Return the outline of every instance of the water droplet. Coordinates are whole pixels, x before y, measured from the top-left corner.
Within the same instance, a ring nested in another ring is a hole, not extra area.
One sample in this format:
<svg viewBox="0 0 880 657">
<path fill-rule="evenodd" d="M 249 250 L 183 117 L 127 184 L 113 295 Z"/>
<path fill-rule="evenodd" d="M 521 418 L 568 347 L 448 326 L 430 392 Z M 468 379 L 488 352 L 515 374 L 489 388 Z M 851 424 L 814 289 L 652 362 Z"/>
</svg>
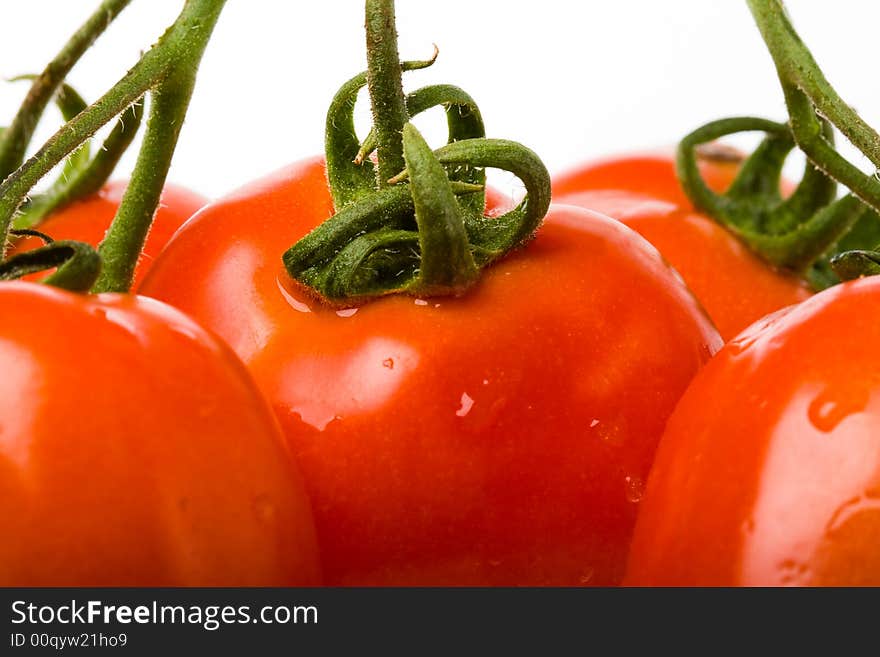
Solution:
<svg viewBox="0 0 880 657">
<path fill-rule="evenodd" d="M 644 484 L 641 478 L 637 476 L 625 476 L 625 491 L 627 500 L 632 503 L 639 503 L 644 494 Z"/>
<path fill-rule="evenodd" d="M 864 495 L 851 498 L 842 503 L 834 512 L 826 525 L 825 532 L 830 537 L 834 534 L 840 532 L 852 520 L 856 517 L 866 513 L 871 514 L 875 514 L 880 513 L 880 498 L 878 500 L 874 491 L 867 491 Z"/>
<path fill-rule="evenodd" d="M 336 311 L 337 316 L 344 318 L 350 317 L 354 315 L 358 312 L 358 308 L 349 308 L 347 309 L 342 309 Z"/>
<path fill-rule="evenodd" d="M 310 313 L 311 309 L 307 304 L 294 297 L 286 287 L 281 279 L 277 279 L 277 285 L 282 295 L 289 305 L 296 311 L 304 313 Z"/>
<path fill-rule="evenodd" d="M 488 379 L 484 379 L 482 383 L 483 383 L 484 387 L 485 386 L 489 384 L 489 380 Z"/>
<path fill-rule="evenodd" d="M 99 318 L 103 319 L 107 318 L 108 314 L 108 310 L 104 308 L 99 307 L 91 308 L 91 314 Z"/>
<path fill-rule="evenodd" d="M 851 415 L 863 411 L 867 402 L 868 394 L 862 394 L 853 395 L 851 391 L 847 391 L 842 394 L 840 399 L 835 398 L 836 392 L 833 388 L 828 388 L 812 401 L 808 409 L 808 416 L 811 423 L 819 430 L 826 433 L 833 431 L 841 422 Z"/>
<path fill-rule="evenodd" d="M 807 564 L 790 559 L 786 559 L 779 564 L 780 582 L 783 586 L 798 586 L 806 584 L 809 574 L 809 570 Z"/>
<path fill-rule="evenodd" d="M 416 298 L 414 302 L 416 306 L 426 306 L 428 305 L 428 301 L 423 299 L 420 299 Z"/>
<path fill-rule="evenodd" d="M 456 412 L 457 417 L 463 417 L 467 416 L 474 404 L 474 400 L 465 392 L 461 396 L 460 404 L 461 404 L 460 408 Z"/>
<path fill-rule="evenodd" d="M 386 358 L 382 363 L 385 368 L 392 369 L 394 368 L 394 360 L 391 358 Z"/>
<path fill-rule="evenodd" d="M 590 424 L 590 428 L 594 428 L 599 424 L 599 420 L 597 419 L 593 419 Z"/>
</svg>

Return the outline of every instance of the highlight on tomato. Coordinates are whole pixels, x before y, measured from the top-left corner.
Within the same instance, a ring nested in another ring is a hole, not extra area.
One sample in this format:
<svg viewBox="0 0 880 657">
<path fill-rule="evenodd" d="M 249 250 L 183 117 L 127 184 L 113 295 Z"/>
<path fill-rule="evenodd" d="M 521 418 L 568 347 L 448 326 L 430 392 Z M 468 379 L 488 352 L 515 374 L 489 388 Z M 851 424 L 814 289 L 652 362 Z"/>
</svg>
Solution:
<svg viewBox="0 0 880 657">
<path fill-rule="evenodd" d="M 594 194 L 628 192 L 638 196 L 665 202 L 683 209 L 694 209 L 678 178 L 674 148 L 604 157 L 577 165 L 554 175 L 552 181 L 552 194 L 555 201 L 581 205 L 577 198 L 584 193 Z M 701 175 L 711 189 L 719 193 L 728 189 L 736 177 L 745 158 L 743 152 L 718 142 L 701 145 L 696 151 L 697 164 Z"/>
<path fill-rule="evenodd" d="M 140 292 L 177 306 L 228 342 L 245 363 L 274 408 L 303 473 L 313 506 L 326 583 L 336 585 L 609 585 L 620 581 L 638 504 L 659 436 L 683 389 L 721 343 L 719 337 L 680 280 L 643 239 L 617 222 L 573 206 L 550 206 L 549 174 L 535 154 L 513 141 L 486 139 L 477 103 L 456 86 L 436 85 L 402 96 L 395 72 L 428 66 L 431 62 L 398 62 L 391 1 L 367 2 L 368 61 L 372 75 L 360 74 L 341 87 L 328 112 L 326 158 L 303 160 L 208 205 L 175 235 L 146 277 Z M 505 168 L 523 180 L 528 194 L 518 206 L 494 216 L 484 216 L 484 168 Z M 407 119 L 436 104 L 446 107 L 451 142 L 433 152 Z M 368 80 L 372 103 L 386 108 L 363 141 L 357 139 L 352 118 L 356 95 Z"/>
<path fill-rule="evenodd" d="M 0 307 L 4 308 L 0 342 L 2 441 L 0 445 L 0 511 L 8 540 L 0 541 L 0 583 L 4 586 L 125 586 L 306 585 L 318 583 L 320 575 L 311 510 L 302 483 L 270 410 L 233 352 L 179 312 L 152 300 L 122 295 L 84 296 L 24 281 L 0 283 Z"/>
<path fill-rule="evenodd" d="M 129 291 L 143 244 L 155 215 L 201 57 L 223 3 L 216 0 L 192 0 L 151 50 L 99 102 L 87 107 L 71 90 L 59 103 L 72 112 L 64 126 L 26 162 L 23 154 L 37 120 L 77 58 L 128 2 L 106 0 L 34 82 L 16 118 L 0 134 L 0 366 L 0 512 L 5 528 L 0 550 L 0 586 L 156 586 L 313 585 L 321 582 L 311 504 L 273 413 L 233 351 L 180 312 L 156 301 L 124 294 L 88 294 L 94 287 Z M 126 117 L 135 118 L 145 93 L 153 96 L 151 119 L 127 192 L 120 202 L 116 186 L 91 196 L 103 184 L 133 131 L 120 129 Z M 32 226 L 75 232 L 82 241 L 103 214 L 115 217 L 99 249 L 76 239 L 52 239 Z M 113 119 L 118 121 L 98 155 L 88 158 L 88 138 Z M 9 237 L 38 237 L 46 243 L 36 248 L 8 253 Z M 40 193 L 33 186 L 59 164 L 65 169 L 60 179 Z M 189 194 L 172 189 L 166 203 L 180 207 L 195 202 Z M 18 280 L 51 269 L 40 284 Z"/>
<path fill-rule="evenodd" d="M 880 278 L 880 252 L 857 246 L 877 235 L 880 183 L 834 151 L 826 117 L 856 145 L 880 139 L 834 92 L 792 26 L 779 0 L 750 0 L 749 5 L 777 66 L 791 118 L 789 139 L 803 148 L 809 163 L 848 187 L 851 193 L 827 205 L 804 223 L 790 223 L 788 240 L 756 242 L 768 253 L 801 250 L 804 263 L 815 254 L 815 246 L 830 235 L 841 236 L 826 260 L 836 281 L 845 281 L 753 325 L 725 346 L 693 381 L 669 422 L 650 475 L 631 550 L 625 583 L 633 585 L 880 586 L 878 489 L 880 405 L 876 361 L 880 340 Z M 699 137 L 730 129 L 755 128 L 759 119 L 732 119 L 708 125 Z M 710 205 L 717 200 L 695 188 Z"/>
<path fill-rule="evenodd" d="M 808 162 L 800 185 L 794 186 L 781 178 L 781 167 L 794 144 L 786 126 L 757 119 L 736 119 L 713 122 L 683 139 L 676 160 L 669 156 L 626 156 L 586 165 L 560 175 L 554 182 L 554 200 L 600 211 L 632 227 L 656 247 L 685 280 L 727 341 L 767 314 L 802 301 L 832 281 L 818 275 L 816 264 L 864 213 L 865 207 L 849 198 L 834 214 L 825 208 L 835 200 L 836 184 Z M 738 130 L 764 130 L 769 135 L 747 159 L 721 146 L 714 140 Z"/>
<path fill-rule="evenodd" d="M 636 528 L 626 582 L 631 585 L 750 586 L 880 585 L 880 553 L 875 549 L 880 531 L 880 398 L 876 364 L 880 349 L 880 278 L 873 277 L 836 286 L 755 325 L 724 347 L 692 383 L 674 413 L 659 447 Z"/>
</svg>

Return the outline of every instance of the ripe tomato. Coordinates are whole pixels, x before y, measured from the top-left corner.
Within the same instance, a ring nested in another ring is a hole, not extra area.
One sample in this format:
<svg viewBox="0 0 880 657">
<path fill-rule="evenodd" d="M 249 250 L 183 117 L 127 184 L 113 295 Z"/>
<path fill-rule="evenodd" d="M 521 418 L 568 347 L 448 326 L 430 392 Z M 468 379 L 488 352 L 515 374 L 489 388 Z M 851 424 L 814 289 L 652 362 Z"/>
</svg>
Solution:
<svg viewBox="0 0 880 657">
<path fill-rule="evenodd" d="M 626 224 L 651 242 L 679 273 L 704 307 L 726 341 L 759 319 L 783 307 L 801 302 L 812 294 L 808 285 L 795 275 L 777 270 L 754 254 L 736 237 L 713 220 L 692 210 L 677 181 L 672 156 L 657 155 L 624 157 L 587 166 L 558 178 L 554 183 L 554 202 L 574 204 L 606 214 Z M 719 191 L 729 185 L 735 175 L 737 165 L 732 160 L 719 163 L 704 163 L 703 172 L 709 185 Z"/>
<path fill-rule="evenodd" d="M 629 584 L 696 585 L 880 585 L 880 406 L 880 378 L 876 364 L 880 355 L 880 278 L 869 278 L 831 288 L 792 309 L 781 312 L 756 325 L 725 346 L 694 381 L 678 407 L 661 442 L 636 529 L 627 577 Z"/>
<path fill-rule="evenodd" d="M 150 299 L 118 295 L 80 296 L 27 282 L 0 283 L 0 372 L 0 509 L 4 538 L 0 543 L 0 586 L 235 585 L 313 584 L 319 581 L 314 529 L 307 497 L 272 414 L 237 358 L 222 344 L 176 310 Z"/>
<path fill-rule="evenodd" d="M 524 584 L 611 584 L 620 580 L 642 484 L 665 421 L 687 383 L 721 342 L 683 285 L 640 237 L 614 221 L 575 207 L 555 207 L 533 243 L 487 270 L 480 282 L 463 297 L 418 299 L 395 295 L 342 311 L 323 306 L 292 284 L 280 261 L 286 248 L 333 212 L 320 159 L 291 166 L 206 207 L 173 238 L 143 284 L 143 292 L 175 304 L 224 337 L 243 358 L 274 407 L 300 463 L 313 503 L 326 581 L 331 584 L 409 585 Z"/>
<path fill-rule="evenodd" d="M 115 215 L 128 183 L 122 180 L 109 182 L 96 194 L 72 203 L 49 216 L 37 228 L 55 239 L 76 240 L 96 246 L 101 242 Z M 207 199 L 185 188 L 172 184 L 167 184 L 164 189 L 156 215 L 135 272 L 134 290 L 142 279 L 152 262 L 178 228 L 199 209 L 207 203 Z M 42 246 L 43 242 L 34 236 L 17 241 L 10 254 L 29 250 Z M 46 275 L 42 273 L 30 276 L 25 280 L 38 280 Z"/>
<path fill-rule="evenodd" d="M 609 190 L 630 191 L 684 208 L 693 209 L 677 178 L 674 153 L 670 150 L 650 153 L 639 153 L 605 158 L 573 168 L 554 177 L 552 183 L 553 199 L 558 202 L 572 202 L 567 198 L 585 191 Z M 737 150 L 713 144 L 698 151 L 698 162 L 701 174 L 709 187 L 719 193 L 727 189 L 735 178 L 744 157 Z"/>
</svg>

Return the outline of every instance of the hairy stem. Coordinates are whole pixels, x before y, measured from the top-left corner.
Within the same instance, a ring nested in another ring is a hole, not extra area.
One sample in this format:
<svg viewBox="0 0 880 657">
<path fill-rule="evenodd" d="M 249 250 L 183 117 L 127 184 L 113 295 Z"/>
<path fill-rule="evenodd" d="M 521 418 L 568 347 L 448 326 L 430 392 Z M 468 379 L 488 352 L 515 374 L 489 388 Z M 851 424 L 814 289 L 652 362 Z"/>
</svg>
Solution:
<svg viewBox="0 0 880 657">
<path fill-rule="evenodd" d="M 403 153 L 403 126 L 409 121 L 403 92 L 396 33 L 394 4 L 393 0 L 366 0 L 366 24 L 368 71 L 367 79 L 372 108 L 373 123 L 377 134 L 378 180 L 379 187 L 387 186 L 387 180 L 405 168 Z"/>
<path fill-rule="evenodd" d="M 93 43 L 123 9 L 127 7 L 131 0 L 104 0 L 99 7 L 75 33 L 56 56 L 46 67 L 40 75 L 35 77 L 28 93 L 21 107 L 11 123 L 0 137 L 0 180 L 4 179 L 23 162 L 26 150 L 37 124 L 53 95 L 76 63 Z"/>
</svg>

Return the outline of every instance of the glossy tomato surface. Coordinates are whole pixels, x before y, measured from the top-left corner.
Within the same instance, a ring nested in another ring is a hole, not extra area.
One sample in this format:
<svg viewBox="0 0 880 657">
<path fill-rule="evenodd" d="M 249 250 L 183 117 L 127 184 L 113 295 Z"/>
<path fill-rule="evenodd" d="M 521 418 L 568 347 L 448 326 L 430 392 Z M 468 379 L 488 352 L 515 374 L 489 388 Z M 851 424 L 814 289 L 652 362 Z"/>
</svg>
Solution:
<svg viewBox="0 0 880 657">
<path fill-rule="evenodd" d="M 318 583 L 319 574 L 312 517 L 303 486 L 272 414 L 240 362 L 229 349 L 179 312 L 154 300 L 120 295 L 80 296 L 32 283 L 0 283 L 0 372 L 0 522 L 4 528 L 0 549 L 0 586 L 77 586 L 302 585 Z"/>
<path fill-rule="evenodd" d="M 674 149 L 653 152 L 635 153 L 608 157 L 576 166 L 554 176 L 552 183 L 553 198 L 557 202 L 571 202 L 565 198 L 585 191 L 606 190 L 630 191 L 670 203 L 683 208 L 694 209 L 677 179 Z M 735 179 L 743 159 L 739 152 L 728 148 L 715 145 L 698 152 L 697 161 L 700 172 L 709 188 L 719 193 L 725 191 Z"/>
<path fill-rule="evenodd" d="M 127 186 L 127 181 L 111 181 L 95 194 L 70 204 L 47 217 L 36 229 L 57 240 L 76 240 L 96 246 L 101 242 L 115 215 Z M 134 290 L 152 263 L 176 230 L 199 209 L 207 203 L 207 199 L 200 195 L 183 187 L 172 184 L 166 184 L 151 228 L 135 272 Z M 43 245 L 41 239 L 30 237 L 16 241 L 10 254 L 33 249 Z M 31 276 L 27 280 L 38 280 L 46 275 L 42 273 Z"/>
<path fill-rule="evenodd" d="M 674 154 L 660 152 L 619 156 L 581 165 L 557 176 L 553 181 L 554 202 L 573 204 L 606 214 L 628 225 L 652 243 L 680 274 L 710 316 L 724 339 L 728 340 L 765 315 L 808 298 L 813 292 L 802 279 L 790 273 L 779 271 L 754 254 L 738 239 L 712 219 L 695 211 L 683 191 L 676 175 Z M 715 145 L 698 153 L 698 165 L 706 184 L 716 192 L 724 192 L 735 178 L 742 160 L 736 151 Z M 791 192 L 791 185 L 783 180 L 782 193 Z"/>
<path fill-rule="evenodd" d="M 302 468 L 313 501 L 327 583 L 391 585 L 428 584 L 608 584 L 619 582 L 644 480 L 665 421 L 688 382 L 720 344 L 718 336 L 683 285 L 644 240 L 614 220 L 573 207 L 554 207 L 534 242 L 486 271 L 477 286 L 460 298 L 389 297 L 345 310 L 326 308 L 296 287 L 282 268 L 281 255 L 289 245 L 332 213 L 321 163 L 315 160 L 294 165 L 205 208 L 175 236 L 143 285 L 143 291 L 176 305 L 224 337 L 245 361 L 276 410 Z"/>
<path fill-rule="evenodd" d="M 626 582 L 636 585 L 880 585 L 880 368 L 880 278 L 869 278 L 831 288 L 788 311 L 781 312 L 756 325 L 724 347 L 695 380 L 678 407 L 661 442 L 637 526 Z"/>
<path fill-rule="evenodd" d="M 735 236 L 710 218 L 691 210 L 683 210 L 671 202 L 632 192 L 612 190 L 582 192 L 563 197 L 563 202 L 574 204 L 606 214 L 624 223 L 652 243 L 679 273 L 701 303 L 725 340 L 731 339 L 754 322 L 772 312 L 807 299 L 812 293 L 806 282 L 793 274 L 777 270 L 754 254 Z"/>
</svg>

